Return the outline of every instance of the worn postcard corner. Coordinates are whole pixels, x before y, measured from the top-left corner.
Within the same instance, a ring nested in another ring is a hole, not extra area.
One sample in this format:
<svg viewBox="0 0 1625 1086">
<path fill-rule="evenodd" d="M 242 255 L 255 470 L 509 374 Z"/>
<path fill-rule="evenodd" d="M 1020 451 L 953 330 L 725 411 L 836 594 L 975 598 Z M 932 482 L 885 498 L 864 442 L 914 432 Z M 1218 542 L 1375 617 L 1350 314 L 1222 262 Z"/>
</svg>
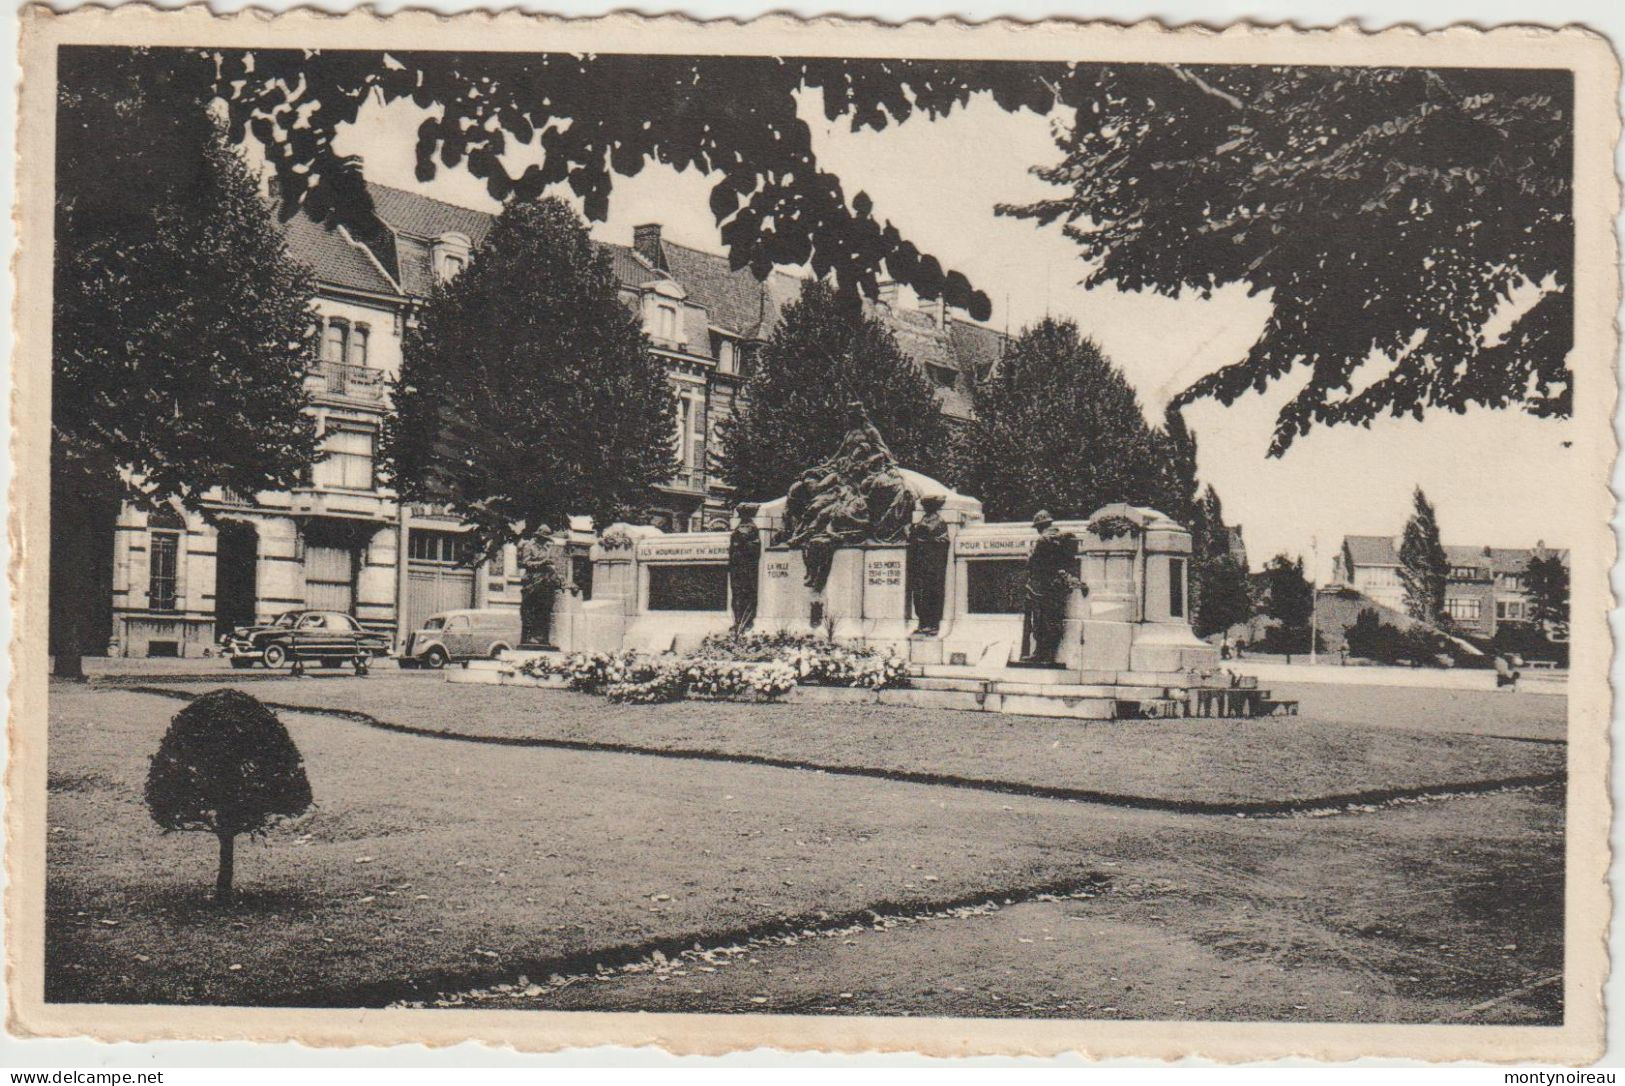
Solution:
<svg viewBox="0 0 1625 1086">
<path fill-rule="evenodd" d="M 839 20 L 211 13 L 135 6 L 23 14 L 15 325 L 7 972 L 13 1033 L 120 1041 L 195 1038 L 356 1044 L 657 1045 L 680 1054 L 747 1049 L 1255 1060 L 1289 1056 L 1588 1063 L 1602 1054 L 1606 973 L 1616 371 L 1618 63 L 1608 40 L 1578 28 L 1334 30 Z"/>
</svg>

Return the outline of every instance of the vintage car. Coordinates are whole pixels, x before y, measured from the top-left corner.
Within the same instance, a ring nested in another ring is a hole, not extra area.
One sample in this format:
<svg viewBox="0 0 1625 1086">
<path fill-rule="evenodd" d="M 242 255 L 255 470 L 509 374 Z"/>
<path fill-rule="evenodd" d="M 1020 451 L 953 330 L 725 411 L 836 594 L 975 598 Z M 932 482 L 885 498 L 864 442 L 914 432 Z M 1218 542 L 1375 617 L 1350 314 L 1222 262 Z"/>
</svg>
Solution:
<svg viewBox="0 0 1625 1086">
<path fill-rule="evenodd" d="M 227 656 L 233 668 L 250 668 L 257 660 L 269 668 L 280 668 L 291 661 L 296 668 L 311 660 L 331 668 L 353 662 L 361 672 L 371 659 L 389 653 L 389 644 L 386 638 L 365 629 L 350 615 L 336 611 L 296 610 L 283 613 L 268 625 L 235 628 L 221 638 L 222 655 Z"/>
<path fill-rule="evenodd" d="M 519 612 L 513 609 L 495 610 L 462 609 L 444 612 L 430 617 L 410 636 L 397 662 L 404 668 L 425 667 L 439 670 L 449 662 L 481 658 L 493 658 L 521 643 L 521 621 Z"/>
</svg>

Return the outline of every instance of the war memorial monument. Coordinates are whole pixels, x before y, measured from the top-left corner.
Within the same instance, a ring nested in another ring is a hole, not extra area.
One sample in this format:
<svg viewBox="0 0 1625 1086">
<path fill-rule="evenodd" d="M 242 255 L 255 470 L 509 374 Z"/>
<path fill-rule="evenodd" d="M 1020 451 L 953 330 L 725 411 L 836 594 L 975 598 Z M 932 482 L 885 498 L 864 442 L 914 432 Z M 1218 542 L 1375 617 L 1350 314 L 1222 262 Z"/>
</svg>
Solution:
<svg viewBox="0 0 1625 1086">
<path fill-rule="evenodd" d="M 829 458 L 807 469 L 782 498 L 738 507 L 731 530 L 672 534 L 645 525 L 611 524 L 590 548 L 591 591 L 558 596 L 550 654 L 633 651 L 651 656 L 692 651 L 706 637 L 728 632 L 813 635 L 889 653 L 908 662 L 909 686 L 886 690 L 797 689 L 795 697 L 816 700 L 878 700 L 894 704 L 1100 719 L 1119 716 L 1258 711 L 1258 691 L 1234 691 L 1213 647 L 1193 636 L 1189 618 L 1190 532 L 1155 509 L 1111 503 L 1084 520 L 1056 520 L 1040 509 L 1030 522 L 987 522 L 980 501 L 901 465 L 856 403 L 845 436 Z M 537 682 L 513 666 L 536 653 L 521 651 L 447 675 L 452 682 Z"/>
</svg>

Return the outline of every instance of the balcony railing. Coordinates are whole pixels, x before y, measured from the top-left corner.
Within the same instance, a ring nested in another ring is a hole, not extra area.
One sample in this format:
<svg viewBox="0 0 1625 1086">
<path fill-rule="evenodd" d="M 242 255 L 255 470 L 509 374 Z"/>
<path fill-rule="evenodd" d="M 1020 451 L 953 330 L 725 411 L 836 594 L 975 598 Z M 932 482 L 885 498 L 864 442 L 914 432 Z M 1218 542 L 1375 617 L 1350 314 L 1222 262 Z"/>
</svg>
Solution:
<svg viewBox="0 0 1625 1086">
<path fill-rule="evenodd" d="M 316 363 L 310 375 L 315 395 L 336 396 L 369 403 L 382 403 L 386 394 L 385 375 L 383 371 L 362 366 L 322 360 Z"/>
</svg>

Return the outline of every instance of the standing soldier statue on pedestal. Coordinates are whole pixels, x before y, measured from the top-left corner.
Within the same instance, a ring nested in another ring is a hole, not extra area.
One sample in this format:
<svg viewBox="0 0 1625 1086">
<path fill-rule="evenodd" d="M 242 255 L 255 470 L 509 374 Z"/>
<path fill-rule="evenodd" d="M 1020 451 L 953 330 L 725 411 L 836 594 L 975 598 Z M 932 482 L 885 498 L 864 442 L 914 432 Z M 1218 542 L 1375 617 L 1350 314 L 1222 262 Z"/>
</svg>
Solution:
<svg viewBox="0 0 1625 1086">
<path fill-rule="evenodd" d="M 922 498 L 923 515 L 908 530 L 907 577 L 910 598 L 917 623 L 913 636 L 938 636 L 944 607 L 945 584 L 948 550 L 948 528 L 940 514 L 945 501 L 944 495 L 934 494 Z"/>
<path fill-rule="evenodd" d="M 1079 550 L 1076 537 L 1055 527 L 1052 515 L 1041 509 L 1034 517 L 1033 525 L 1039 534 L 1027 562 L 1026 573 L 1022 663 L 1031 666 L 1055 666 L 1063 628 L 1067 600 L 1074 588 L 1084 587 L 1075 572 Z"/>
<path fill-rule="evenodd" d="M 758 579 L 761 550 L 760 532 L 754 521 L 758 506 L 748 502 L 738 507 L 739 524 L 730 533 L 728 571 L 730 595 L 734 620 L 732 632 L 736 635 L 743 634 L 753 626 L 756 615 L 758 602 Z"/>
<path fill-rule="evenodd" d="M 517 560 L 522 574 L 521 643 L 552 647 L 551 620 L 557 593 L 564 582 L 559 566 L 560 550 L 549 528 L 544 525 L 520 541 L 517 550 Z"/>
</svg>

